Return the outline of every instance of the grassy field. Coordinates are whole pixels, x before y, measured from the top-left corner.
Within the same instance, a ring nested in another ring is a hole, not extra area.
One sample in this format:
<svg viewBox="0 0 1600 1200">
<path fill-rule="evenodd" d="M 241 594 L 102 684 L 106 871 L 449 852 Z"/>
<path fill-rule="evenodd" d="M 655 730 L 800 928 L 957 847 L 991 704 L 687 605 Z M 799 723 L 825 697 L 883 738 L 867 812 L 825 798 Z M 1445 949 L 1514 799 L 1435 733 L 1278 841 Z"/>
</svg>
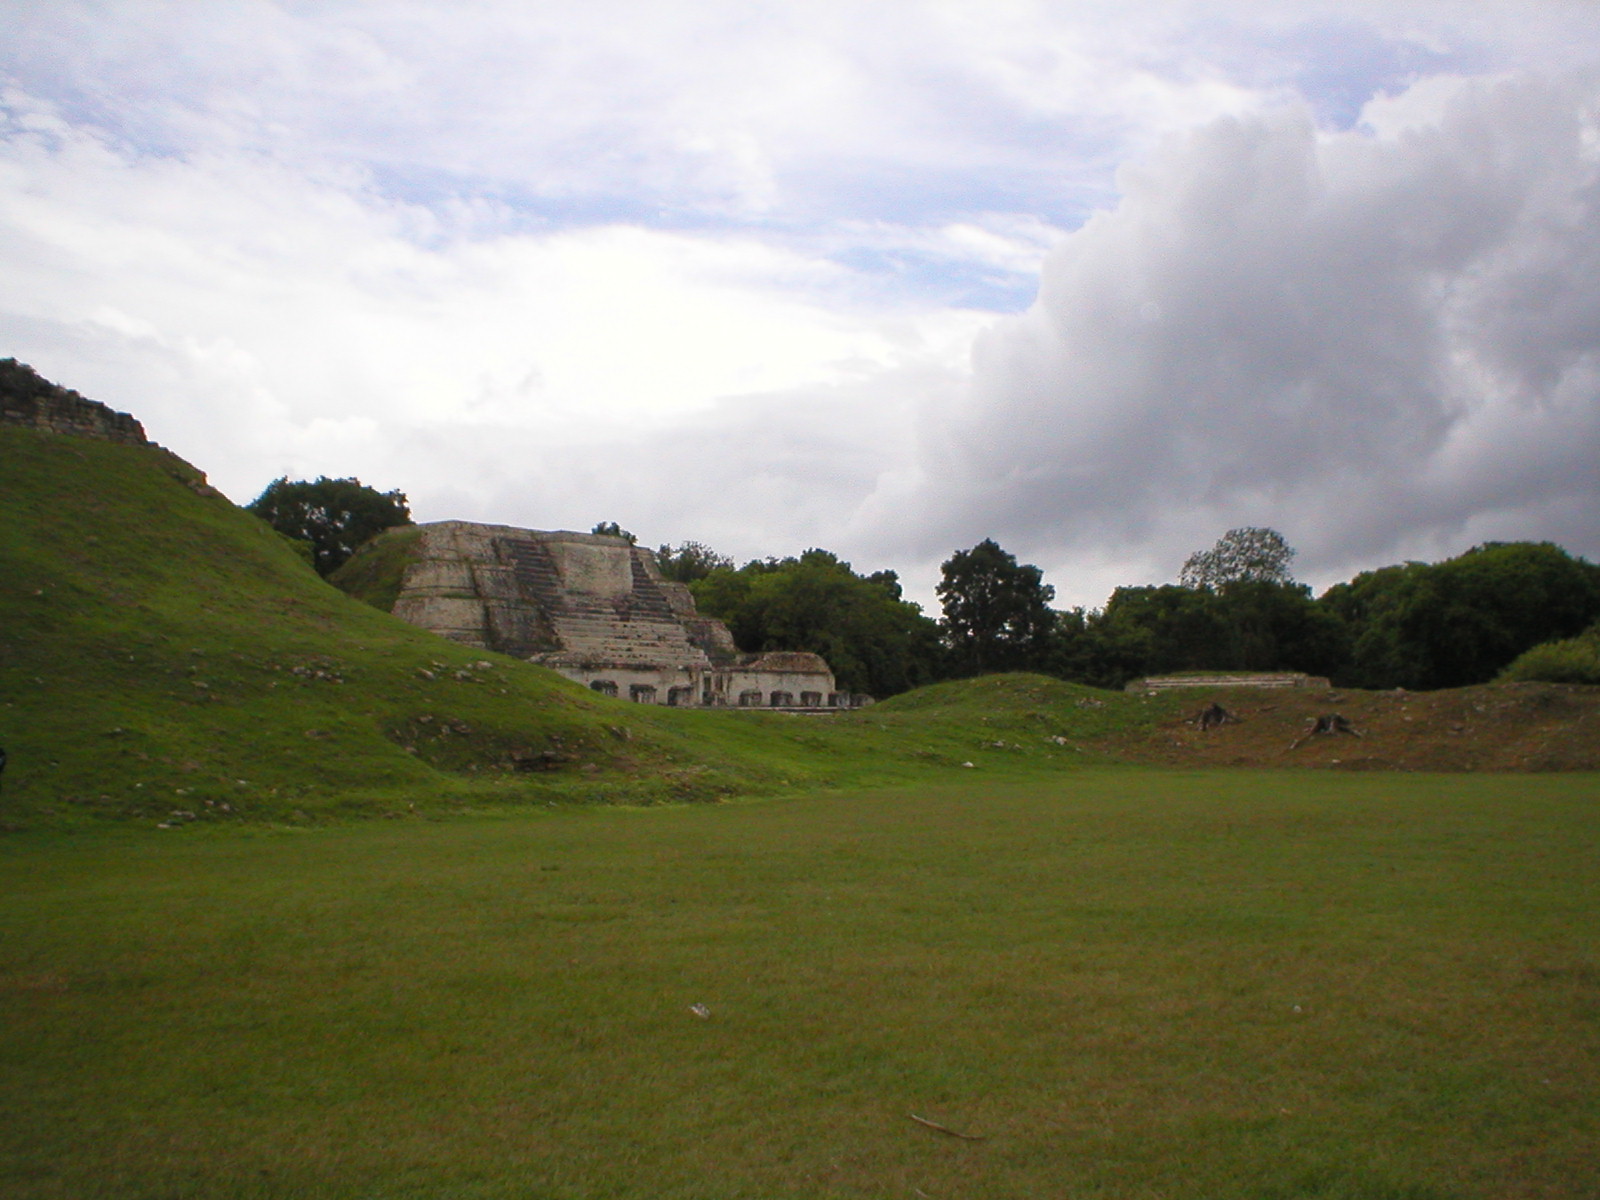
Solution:
<svg viewBox="0 0 1600 1200">
<path fill-rule="evenodd" d="M 240 827 L 27 832 L 0 839 L 0 1193 L 10 1197 L 683 1197 L 1062 1197 L 1394 1200 L 1594 1196 L 1600 1186 L 1600 824 L 1594 775 L 1452 776 L 1092 769 L 722 805 L 560 808 L 440 823 L 417 818 L 298 830 Z"/>
</svg>

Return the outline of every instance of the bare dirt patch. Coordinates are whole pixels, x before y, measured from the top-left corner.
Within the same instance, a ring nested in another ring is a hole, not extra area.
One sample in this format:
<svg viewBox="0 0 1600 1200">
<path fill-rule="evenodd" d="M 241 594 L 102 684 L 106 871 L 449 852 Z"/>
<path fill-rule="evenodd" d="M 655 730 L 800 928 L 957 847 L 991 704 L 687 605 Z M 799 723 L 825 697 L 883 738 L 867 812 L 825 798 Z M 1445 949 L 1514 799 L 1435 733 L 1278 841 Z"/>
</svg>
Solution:
<svg viewBox="0 0 1600 1200">
<path fill-rule="evenodd" d="M 1355 770 L 1484 771 L 1545 771 L 1600 770 L 1600 687 L 1518 683 L 1429 692 L 1336 690 L 1328 692 L 1226 688 L 1186 690 L 1174 698 L 1174 717 L 1161 722 L 1147 740 L 1126 742 L 1118 751 L 1131 760 L 1166 765 L 1309 767 Z M 1193 718 L 1217 703 L 1238 720 L 1203 725 Z M 1319 720 L 1336 732 L 1315 733 Z M 1340 732 L 1334 716 L 1356 732 Z"/>
</svg>

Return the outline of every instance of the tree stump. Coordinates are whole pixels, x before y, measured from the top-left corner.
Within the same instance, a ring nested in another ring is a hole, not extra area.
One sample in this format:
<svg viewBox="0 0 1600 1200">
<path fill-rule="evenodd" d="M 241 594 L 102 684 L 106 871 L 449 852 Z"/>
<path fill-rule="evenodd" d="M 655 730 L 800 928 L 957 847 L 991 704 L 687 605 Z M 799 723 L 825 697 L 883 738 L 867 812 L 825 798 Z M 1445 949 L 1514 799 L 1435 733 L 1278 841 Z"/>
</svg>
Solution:
<svg viewBox="0 0 1600 1200">
<path fill-rule="evenodd" d="M 1315 718 L 1311 729 L 1291 744 L 1290 750 L 1296 749 L 1314 736 L 1337 735 L 1365 736 L 1346 718 L 1341 714 L 1333 713 L 1319 716 Z"/>
<path fill-rule="evenodd" d="M 1217 702 L 1213 702 L 1198 712 L 1190 722 L 1202 731 L 1208 731 L 1228 723 L 1239 723 L 1240 719 Z"/>
</svg>

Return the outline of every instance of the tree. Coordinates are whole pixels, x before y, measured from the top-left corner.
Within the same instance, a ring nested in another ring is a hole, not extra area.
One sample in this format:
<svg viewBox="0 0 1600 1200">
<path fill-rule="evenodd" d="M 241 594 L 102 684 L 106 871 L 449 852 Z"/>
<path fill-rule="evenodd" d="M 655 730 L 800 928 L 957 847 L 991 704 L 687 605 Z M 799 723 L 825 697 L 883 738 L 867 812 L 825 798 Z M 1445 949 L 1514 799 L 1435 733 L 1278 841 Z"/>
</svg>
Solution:
<svg viewBox="0 0 1600 1200">
<path fill-rule="evenodd" d="M 945 615 L 941 627 L 958 669 L 970 674 L 1036 668 L 1048 652 L 1050 638 L 1056 626 L 1057 614 L 1049 607 L 1055 588 L 1042 582 L 1042 572 L 1037 566 L 1022 564 L 990 538 L 969 550 L 959 551 L 941 566 L 941 582 L 936 588 Z"/>
<path fill-rule="evenodd" d="M 1115 665 L 1117 677 L 1103 681 L 1106 685 L 1118 687 L 1139 676 L 1189 670 L 1245 669 L 1227 659 L 1228 630 L 1219 609 L 1218 596 L 1212 592 L 1167 584 L 1116 588 L 1103 611 L 1091 618 L 1088 630 L 1106 644 L 1100 656 Z"/>
<path fill-rule="evenodd" d="M 1574 637 L 1600 617 L 1600 569 L 1551 543 L 1488 543 L 1437 564 L 1410 563 L 1369 572 L 1329 589 L 1318 603 L 1343 618 L 1354 636 L 1353 663 L 1336 678 L 1341 684 L 1372 688 L 1403 687 L 1417 689 L 1457 687 L 1487 682 L 1525 651 L 1543 642 Z"/>
<path fill-rule="evenodd" d="M 826 550 L 810 549 L 798 558 L 754 560 L 738 570 L 721 566 L 690 585 L 700 612 L 726 621 L 738 647 L 748 652 L 803 650 L 820 654 L 829 662 L 841 689 L 884 697 L 939 679 L 943 666 L 938 626 L 915 604 L 902 599 L 897 575 L 889 570 L 862 577 L 848 564 Z"/>
<path fill-rule="evenodd" d="M 1575 638 L 1543 642 L 1522 654 L 1504 669 L 1498 677 L 1499 682 L 1531 681 L 1576 684 L 1591 686 L 1600 685 L 1600 621 Z"/>
<path fill-rule="evenodd" d="M 637 538 L 635 534 L 622 528 L 617 521 L 598 522 L 591 530 L 591 534 L 595 535 L 621 538 L 625 540 L 631 545 L 636 544 Z"/>
<path fill-rule="evenodd" d="M 1187 588 L 1214 590 L 1233 582 L 1293 583 L 1288 565 L 1297 552 L 1290 548 L 1281 534 L 1270 528 L 1242 527 L 1230 530 L 1209 550 L 1194 552 L 1185 562 L 1180 577 L 1180 585 Z"/>
<path fill-rule="evenodd" d="M 331 479 L 324 476 L 313 482 L 292 481 L 280 476 L 245 508 L 287 537 L 311 543 L 312 563 L 319 574 L 325 577 L 349 559 L 359 546 L 389 527 L 412 524 L 407 499 L 398 489 L 385 493 L 364 485 L 356 478 Z"/>
<path fill-rule="evenodd" d="M 1187 671 L 1302 671 L 1319 675 L 1335 673 L 1348 660 L 1348 637 L 1344 621 L 1312 600 L 1307 586 L 1289 583 L 1233 581 L 1215 591 L 1172 585 L 1117 588 L 1102 611 L 1085 614 L 1081 610 L 1060 614 L 1044 670 L 1061 677 L 1097 686 L 1118 688 L 1140 676 Z"/>
<path fill-rule="evenodd" d="M 687 541 L 675 548 L 669 544 L 663 544 L 658 548 L 657 559 L 664 578 L 686 584 L 704 578 L 719 569 L 731 569 L 734 564 L 730 557 L 719 554 L 704 544 L 696 541 Z"/>
</svg>

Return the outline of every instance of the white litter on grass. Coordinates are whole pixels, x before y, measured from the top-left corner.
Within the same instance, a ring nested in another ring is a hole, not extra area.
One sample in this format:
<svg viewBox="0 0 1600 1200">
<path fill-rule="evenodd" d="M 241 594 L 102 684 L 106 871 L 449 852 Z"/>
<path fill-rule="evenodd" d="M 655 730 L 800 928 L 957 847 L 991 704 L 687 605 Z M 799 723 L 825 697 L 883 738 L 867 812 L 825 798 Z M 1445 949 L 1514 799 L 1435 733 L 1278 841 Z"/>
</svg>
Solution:
<svg viewBox="0 0 1600 1200">
<path fill-rule="evenodd" d="M 705 1005 L 700 1003 L 689 1006 L 689 1010 L 692 1014 L 701 1019 L 709 1019 L 711 1013 L 709 1008 Z"/>
</svg>

